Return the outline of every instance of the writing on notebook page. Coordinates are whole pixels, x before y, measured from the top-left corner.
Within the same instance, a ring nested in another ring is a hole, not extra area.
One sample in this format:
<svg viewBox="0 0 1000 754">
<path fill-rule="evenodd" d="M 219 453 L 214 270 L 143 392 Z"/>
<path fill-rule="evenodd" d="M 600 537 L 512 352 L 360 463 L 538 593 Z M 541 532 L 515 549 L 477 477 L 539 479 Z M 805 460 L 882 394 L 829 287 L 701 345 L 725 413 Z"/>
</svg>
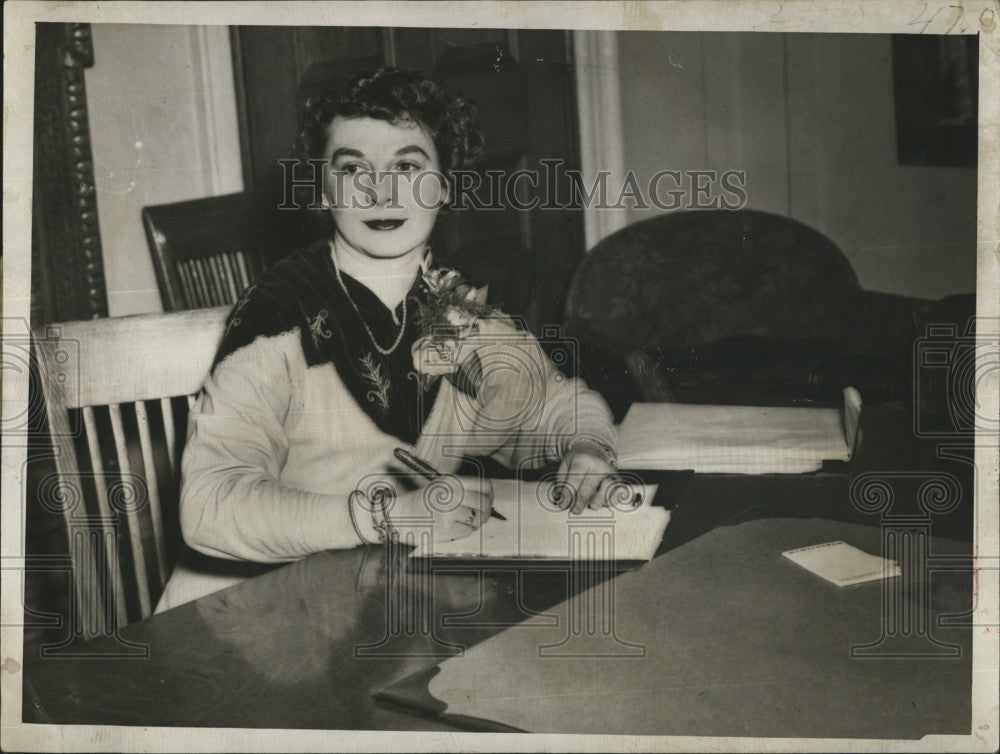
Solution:
<svg viewBox="0 0 1000 754">
<path fill-rule="evenodd" d="M 631 560 L 650 560 L 656 552 L 670 517 L 668 510 L 650 505 L 656 491 L 656 485 L 627 485 L 609 506 L 574 514 L 564 508 L 553 480 L 530 482 L 511 480 L 494 480 L 494 506 L 507 520 L 490 519 L 478 530 L 467 538 L 421 545 L 409 557 L 452 557 L 506 559 Z"/>
</svg>

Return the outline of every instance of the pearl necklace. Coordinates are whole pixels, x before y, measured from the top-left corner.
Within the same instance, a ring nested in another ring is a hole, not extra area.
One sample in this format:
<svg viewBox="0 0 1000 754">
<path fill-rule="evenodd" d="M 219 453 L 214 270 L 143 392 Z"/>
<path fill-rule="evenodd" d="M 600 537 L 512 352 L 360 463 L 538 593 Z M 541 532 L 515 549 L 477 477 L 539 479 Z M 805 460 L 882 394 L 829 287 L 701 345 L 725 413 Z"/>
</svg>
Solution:
<svg viewBox="0 0 1000 754">
<path fill-rule="evenodd" d="M 393 353 L 397 348 L 401 342 L 407 326 L 407 296 L 404 296 L 403 303 L 402 321 L 399 332 L 392 345 L 387 349 L 380 346 L 353 299 L 350 294 L 342 278 L 335 252 L 331 249 L 331 255 L 337 280 L 342 289 L 377 351 L 382 355 L 387 356 Z"/>
</svg>

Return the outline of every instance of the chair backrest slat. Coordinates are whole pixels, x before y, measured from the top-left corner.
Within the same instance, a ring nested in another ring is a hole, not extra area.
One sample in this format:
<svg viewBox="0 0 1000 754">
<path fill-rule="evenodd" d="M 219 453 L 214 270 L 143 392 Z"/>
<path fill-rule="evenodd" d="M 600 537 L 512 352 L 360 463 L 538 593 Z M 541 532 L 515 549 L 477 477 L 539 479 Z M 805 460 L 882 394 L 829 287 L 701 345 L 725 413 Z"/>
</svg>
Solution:
<svg viewBox="0 0 1000 754">
<path fill-rule="evenodd" d="M 216 254 L 206 258 L 206 264 L 210 267 L 214 293 L 219 305 L 230 303 L 234 303 L 230 300 L 228 291 L 224 281 L 224 276 L 220 262 L 219 255 Z"/>
<path fill-rule="evenodd" d="M 205 261 L 211 271 L 212 286 L 215 297 L 219 305 L 231 303 L 228 291 L 224 281 L 224 275 L 222 271 L 219 256 L 216 254 L 206 258 Z"/>
<path fill-rule="evenodd" d="M 215 263 L 215 255 L 211 255 L 200 259 L 208 286 L 209 294 L 211 298 L 213 306 L 226 303 L 223 296 L 219 283 L 219 275 Z"/>
<path fill-rule="evenodd" d="M 193 268 L 193 261 L 189 260 L 180 265 L 184 271 L 185 282 L 184 289 L 185 298 L 187 299 L 189 308 L 202 308 L 199 294 Z"/>
<path fill-rule="evenodd" d="M 203 292 L 205 299 L 205 306 L 218 306 L 219 303 L 215 294 L 215 286 L 210 263 L 208 258 L 204 257 L 194 260 L 200 275 L 202 283 Z"/>
<path fill-rule="evenodd" d="M 170 398 L 161 398 L 159 401 L 163 418 L 166 449 L 170 471 L 176 477 L 179 471 L 175 452 L 178 438 L 175 431 L 172 407 L 172 402 Z"/>
<path fill-rule="evenodd" d="M 57 323 L 33 334 L 60 487 L 47 491 L 41 502 L 62 512 L 72 560 L 76 609 L 72 623 L 83 638 L 105 635 L 135 619 L 149 615 L 168 577 L 170 562 L 179 540 L 177 525 L 167 525 L 164 516 L 175 517 L 181 446 L 186 428 L 176 398 L 183 396 L 189 410 L 209 369 L 225 325 L 228 307 L 85 321 Z M 117 536 L 123 524 L 129 532 L 125 540 Z"/>
<path fill-rule="evenodd" d="M 194 273 L 193 266 L 193 260 L 187 260 L 178 264 L 184 271 L 185 277 L 184 292 L 186 300 L 187 298 L 189 308 L 202 308 L 199 302 L 200 296 L 198 295 L 197 284 Z"/>
<path fill-rule="evenodd" d="M 201 268 L 201 259 L 194 259 L 190 261 L 190 266 L 195 282 L 196 297 L 200 308 L 211 306 L 204 281 Z"/>
<path fill-rule="evenodd" d="M 193 281 L 189 271 L 187 261 L 177 264 L 176 269 L 180 283 L 180 291 L 183 299 L 184 307 L 189 309 L 198 308 L 193 297 Z"/>
<path fill-rule="evenodd" d="M 198 260 L 192 259 L 186 262 L 192 282 L 192 296 L 198 308 L 204 308 L 209 306 L 205 297 L 198 265 Z"/>
<path fill-rule="evenodd" d="M 88 446 L 96 496 L 98 524 L 107 542 L 117 541 L 117 534 L 113 527 L 114 518 L 109 504 L 104 466 L 102 459 L 95 412 L 92 406 L 85 406 L 82 411 L 83 423 Z M 114 596 L 117 618 L 121 626 L 128 623 L 126 602 L 121 598 L 124 594 L 124 585 L 120 562 L 117 556 L 117 547 L 108 546 L 104 548 L 106 559 L 107 574 L 113 579 Z"/>
<path fill-rule="evenodd" d="M 231 304 L 235 302 L 226 279 L 226 274 L 222 259 L 222 255 L 216 254 L 210 257 L 211 263 L 215 272 L 216 289 L 221 304 Z"/>
<path fill-rule="evenodd" d="M 198 258 L 195 262 L 200 274 L 207 306 L 219 306 L 213 282 L 213 277 L 211 273 L 209 260 L 206 258 Z"/>
<path fill-rule="evenodd" d="M 192 269 L 194 270 L 199 292 L 200 306 L 205 307 L 213 306 L 214 302 L 209 292 L 209 285 L 206 279 L 202 258 L 192 260 Z"/>
<path fill-rule="evenodd" d="M 231 260 L 231 255 L 228 253 L 219 254 L 220 263 L 222 266 L 230 299 L 234 304 L 238 299 L 243 287 L 238 284 L 234 269 Z"/>
<path fill-rule="evenodd" d="M 88 639 L 96 636 L 102 623 L 99 614 L 105 604 L 101 595 L 88 593 L 88 588 L 98 587 L 95 560 L 98 551 L 81 538 L 81 533 L 74 524 L 85 518 L 85 509 L 82 479 L 73 438 L 77 433 L 68 413 L 62 409 L 65 405 L 65 383 L 49 366 L 62 360 L 58 343 L 52 339 L 34 340 L 39 366 L 39 377 L 45 399 L 46 415 L 54 453 L 53 459 L 56 469 L 55 486 L 42 484 L 38 500 L 43 506 L 60 512 L 70 556 L 73 579 L 73 592 L 74 608 L 71 612 L 70 628 L 76 634 Z"/>
<path fill-rule="evenodd" d="M 134 571 L 137 585 L 141 612 L 145 615 L 150 614 L 152 610 L 147 572 L 144 555 L 139 517 L 136 509 L 144 503 L 138 496 L 142 487 L 132 488 L 133 472 L 128 455 L 128 448 L 120 404 L 112 404 L 108 406 L 119 473 L 119 486 L 108 488 L 117 494 L 117 509 L 124 512 L 129 536 Z M 125 597 L 123 588 L 120 599 L 124 603 Z"/>
<path fill-rule="evenodd" d="M 235 252 L 236 262 L 240 271 L 241 279 L 240 281 L 241 289 L 246 288 L 251 283 L 251 274 L 248 268 L 246 258 L 244 252 L 242 250 Z"/>
<path fill-rule="evenodd" d="M 153 452 L 153 447 L 149 424 L 149 417 L 145 402 L 140 401 L 135 403 L 135 409 L 143 464 L 145 475 L 150 513 L 151 517 L 157 568 L 156 581 L 158 588 L 163 589 L 169 570 L 166 554 L 166 544 L 164 532 L 162 507 L 160 503 L 159 484 Z M 169 447 L 170 438 L 166 440 Z"/>
</svg>

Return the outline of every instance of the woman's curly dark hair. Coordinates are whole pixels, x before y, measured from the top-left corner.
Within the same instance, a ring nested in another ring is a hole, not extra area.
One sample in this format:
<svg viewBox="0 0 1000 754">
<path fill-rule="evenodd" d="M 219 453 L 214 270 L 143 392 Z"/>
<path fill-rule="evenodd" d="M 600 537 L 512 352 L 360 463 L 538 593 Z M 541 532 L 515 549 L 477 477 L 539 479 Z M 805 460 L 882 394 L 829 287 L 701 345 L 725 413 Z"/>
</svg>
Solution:
<svg viewBox="0 0 1000 754">
<path fill-rule="evenodd" d="M 394 123 L 413 120 L 425 128 L 437 148 L 442 171 L 446 174 L 473 165 L 482 155 L 483 138 L 475 120 L 476 109 L 473 103 L 436 82 L 418 73 L 389 67 L 356 73 L 334 98 L 323 96 L 309 98 L 305 104 L 302 128 L 294 146 L 294 154 L 301 170 L 309 160 L 322 159 L 329 136 L 329 126 L 334 117 L 355 118 L 368 117 Z M 318 210 L 324 222 L 330 222 L 329 212 Z M 308 206 L 311 197 L 299 202 L 299 206 Z"/>
</svg>

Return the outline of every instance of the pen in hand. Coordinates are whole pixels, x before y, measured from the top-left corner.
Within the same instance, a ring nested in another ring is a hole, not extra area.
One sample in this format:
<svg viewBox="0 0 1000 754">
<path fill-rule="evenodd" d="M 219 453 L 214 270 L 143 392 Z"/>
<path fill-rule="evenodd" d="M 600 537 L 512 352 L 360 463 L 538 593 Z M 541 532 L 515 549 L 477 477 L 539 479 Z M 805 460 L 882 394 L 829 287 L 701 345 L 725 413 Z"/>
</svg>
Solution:
<svg viewBox="0 0 1000 754">
<path fill-rule="evenodd" d="M 394 451 L 394 456 L 412 470 L 422 476 L 430 482 L 441 476 L 441 473 L 428 463 L 422 459 L 402 448 L 396 448 Z M 490 516 L 503 521 L 508 520 L 502 514 L 491 508 Z"/>
</svg>

